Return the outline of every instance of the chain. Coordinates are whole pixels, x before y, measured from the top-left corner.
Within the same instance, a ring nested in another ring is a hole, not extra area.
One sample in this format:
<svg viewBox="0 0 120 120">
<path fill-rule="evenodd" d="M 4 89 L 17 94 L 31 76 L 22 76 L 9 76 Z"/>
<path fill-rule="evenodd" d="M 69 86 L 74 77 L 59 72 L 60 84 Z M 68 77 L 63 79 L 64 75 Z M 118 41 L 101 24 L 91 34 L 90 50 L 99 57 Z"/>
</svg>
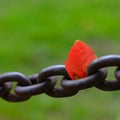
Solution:
<svg viewBox="0 0 120 120">
<path fill-rule="evenodd" d="M 56 65 L 50 66 L 40 71 L 40 73 L 29 76 L 28 77 L 22 74 L 17 72 L 13 72 L 5 73 L 0 75 L 0 97 L 7 101 L 14 102 L 19 102 L 27 100 L 31 98 L 32 96 L 42 94 L 44 93 L 48 95 L 49 96 L 58 98 L 63 97 L 67 97 L 72 96 L 76 94 L 81 90 L 93 87 L 95 87 L 98 89 L 105 91 L 111 91 L 120 90 L 120 56 L 118 55 L 108 55 L 99 58 L 95 60 L 88 66 L 87 73 L 87 77 L 85 78 L 80 79 L 76 80 L 71 80 L 68 74 L 67 73 L 64 65 Z M 106 79 L 108 75 L 106 67 L 111 67 L 115 66 L 117 67 L 115 71 L 115 80 L 106 80 Z M 56 87 L 56 84 L 58 80 L 58 77 L 56 76 L 62 76 L 60 87 Z M 16 84 L 12 84 L 15 82 L 16 82 Z"/>
</svg>

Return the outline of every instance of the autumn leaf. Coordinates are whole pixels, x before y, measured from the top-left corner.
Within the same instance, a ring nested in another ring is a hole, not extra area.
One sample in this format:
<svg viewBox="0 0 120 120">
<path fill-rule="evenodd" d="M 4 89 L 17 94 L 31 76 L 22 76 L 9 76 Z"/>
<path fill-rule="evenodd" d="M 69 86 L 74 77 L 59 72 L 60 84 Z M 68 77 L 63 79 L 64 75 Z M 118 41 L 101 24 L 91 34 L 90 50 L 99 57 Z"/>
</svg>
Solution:
<svg viewBox="0 0 120 120">
<path fill-rule="evenodd" d="M 97 58 L 96 55 L 95 55 L 93 50 L 84 42 L 80 40 L 76 40 L 74 43 L 74 44 L 71 49 L 68 55 L 68 59 L 66 60 L 65 65 L 67 71 L 72 80 L 74 80 L 86 77 L 87 75 L 87 68 L 90 63 Z"/>
</svg>

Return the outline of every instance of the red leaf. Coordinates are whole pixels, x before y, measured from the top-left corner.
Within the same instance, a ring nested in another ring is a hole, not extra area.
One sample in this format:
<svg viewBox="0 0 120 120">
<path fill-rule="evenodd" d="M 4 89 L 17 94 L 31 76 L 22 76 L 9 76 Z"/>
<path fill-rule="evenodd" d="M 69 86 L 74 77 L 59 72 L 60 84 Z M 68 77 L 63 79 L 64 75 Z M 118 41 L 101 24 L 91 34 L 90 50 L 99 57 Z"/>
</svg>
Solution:
<svg viewBox="0 0 120 120">
<path fill-rule="evenodd" d="M 86 70 L 87 72 L 87 68 L 90 63 L 91 62 L 95 59 L 97 58 L 95 54 L 94 55 L 94 51 L 84 42 L 79 40 L 76 40 L 69 53 L 68 58 L 65 63 L 65 66 L 68 73 L 72 80 L 73 78 L 73 80 L 86 77 L 87 75 Z"/>
</svg>

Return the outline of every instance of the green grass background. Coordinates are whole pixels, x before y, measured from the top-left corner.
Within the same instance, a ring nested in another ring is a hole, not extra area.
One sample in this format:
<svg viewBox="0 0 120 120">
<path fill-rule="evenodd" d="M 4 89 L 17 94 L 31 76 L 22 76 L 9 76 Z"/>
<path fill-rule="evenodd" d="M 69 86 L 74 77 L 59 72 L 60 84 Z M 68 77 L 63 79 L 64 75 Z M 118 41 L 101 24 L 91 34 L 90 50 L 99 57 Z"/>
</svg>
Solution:
<svg viewBox="0 0 120 120">
<path fill-rule="evenodd" d="M 22 73 L 26 75 L 30 75 L 38 72 L 45 67 L 52 65 L 59 64 L 63 64 L 67 57 L 68 52 L 73 43 L 76 39 L 80 39 L 88 43 L 95 51 L 98 57 L 109 54 L 120 54 L 120 0 L 56 0 L 1 0 L 0 3 L 0 74 L 7 72 L 13 71 L 17 71 Z M 120 120 L 120 110 L 119 106 L 120 102 L 120 98 L 119 91 L 111 92 L 105 92 L 98 90 L 95 88 L 90 88 L 92 89 L 80 91 L 77 95 L 67 98 L 52 98 L 44 94 L 32 97 L 31 99 L 25 102 L 19 103 L 9 103 L 0 98 L 0 120 L 66 120 Z M 108 78 L 114 78 L 112 71 Z"/>
</svg>

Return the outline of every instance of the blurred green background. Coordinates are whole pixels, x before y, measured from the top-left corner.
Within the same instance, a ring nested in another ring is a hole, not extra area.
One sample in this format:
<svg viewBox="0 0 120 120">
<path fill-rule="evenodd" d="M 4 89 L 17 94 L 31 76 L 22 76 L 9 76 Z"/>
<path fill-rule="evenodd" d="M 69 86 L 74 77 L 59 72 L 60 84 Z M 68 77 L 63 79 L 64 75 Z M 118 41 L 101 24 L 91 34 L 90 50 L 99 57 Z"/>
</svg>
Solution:
<svg viewBox="0 0 120 120">
<path fill-rule="evenodd" d="M 69 50 L 73 43 L 76 39 L 80 39 L 88 43 L 95 51 L 98 57 L 109 54 L 120 54 L 120 1 L 118 0 L 55 0 L 1 0 L 0 3 L 0 69 L 1 74 L 5 72 L 16 71 L 23 73 L 26 75 L 30 75 L 38 72 L 45 67 L 52 65 L 59 64 L 63 64 L 67 57 Z M 119 109 L 120 97 L 119 92 L 105 92 L 98 90 L 95 88 L 90 88 L 92 89 L 80 91 L 77 95 L 67 98 L 59 98 L 61 99 L 52 98 L 44 94 L 33 97 L 29 100 L 25 102 L 19 103 L 10 103 L 0 99 L 0 120 L 66 120 L 120 120 L 120 107 Z M 112 73 L 109 77 L 109 79 L 113 77 Z"/>
</svg>

